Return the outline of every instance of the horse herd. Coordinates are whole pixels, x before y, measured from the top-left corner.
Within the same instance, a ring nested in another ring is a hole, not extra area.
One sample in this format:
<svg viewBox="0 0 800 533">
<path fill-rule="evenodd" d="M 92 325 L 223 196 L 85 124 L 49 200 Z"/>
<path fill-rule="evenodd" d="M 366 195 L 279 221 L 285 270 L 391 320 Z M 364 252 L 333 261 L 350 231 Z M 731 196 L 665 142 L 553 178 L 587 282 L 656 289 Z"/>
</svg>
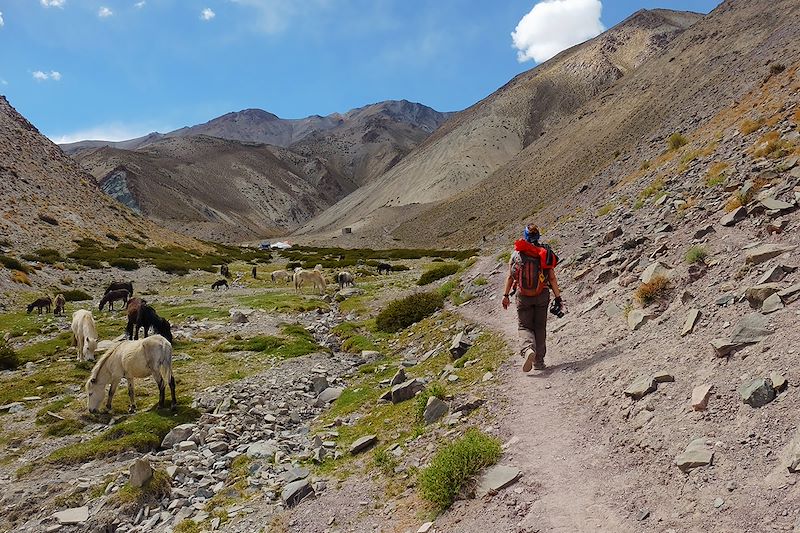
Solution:
<svg viewBox="0 0 800 533">
<path fill-rule="evenodd" d="M 318 265 L 312 270 L 306 270 L 299 267 L 292 272 L 285 270 L 276 270 L 270 273 L 270 277 L 273 284 L 280 282 L 288 283 L 293 281 L 295 292 L 300 292 L 304 284 L 309 285 L 323 294 L 327 288 L 327 283 L 322 272 L 322 265 Z M 354 276 L 350 273 L 346 271 L 340 271 L 335 278 L 336 282 L 339 286 L 340 290 L 346 287 L 355 285 Z M 230 287 L 226 279 L 222 278 L 211 284 L 211 290 L 217 290 L 227 289 Z M 386 273 L 391 270 L 391 266 L 387 265 Z M 221 271 L 221 275 L 225 275 L 227 271 Z"/>
</svg>

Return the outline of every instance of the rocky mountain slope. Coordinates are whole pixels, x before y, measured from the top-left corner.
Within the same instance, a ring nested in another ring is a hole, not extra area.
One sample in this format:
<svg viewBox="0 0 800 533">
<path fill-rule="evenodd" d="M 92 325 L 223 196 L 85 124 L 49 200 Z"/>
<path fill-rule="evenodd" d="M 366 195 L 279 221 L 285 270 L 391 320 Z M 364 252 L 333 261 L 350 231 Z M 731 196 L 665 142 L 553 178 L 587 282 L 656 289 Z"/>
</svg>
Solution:
<svg viewBox="0 0 800 533">
<path fill-rule="evenodd" d="M 194 240 L 163 229 L 148 221 L 104 194 L 92 178 L 16 111 L 4 97 L 0 97 L 0 209 L 0 242 L 18 251 L 27 251 L 39 248 L 55 248 L 63 251 L 74 248 L 73 240 L 87 237 L 111 244 L 108 233 L 120 238 L 132 234 L 138 239 L 146 236 L 153 244 L 162 245 L 177 244 L 185 246 L 200 246 Z"/>
<path fill-rule="evenodd" d="M 660 54 L 673 39 L 701 17 L 697 14 L 659 10 L 641 11 L 594 39 L 563 52 L 549 61 L 517 77 L 487 98 L 455 116 L 410 155 L 380 178 L 325 212 L 302 229 L 301 233 L 315 233 L 350 225 L 368 228 L 385 218 L 389 221 L 414 213 L 414 209 L 390 209 L 394 207 L 435 202 L 449 198 L 483 181 L 528 146 L 558 129 L 560 122 L 574 116 L 579 108 L 621 78 L 626 77 L 651 58 Z M 371 219 L 369 214 L 384 209 Z"/>
<path fill-rule="evenodd" d="M 179 231 L 212 239 L 247 240 L 291 231 L 360 186 L 383 174 L 428 137 L 449 115 L 409 101 L 387 101 L 352 110 L 346 113 L 287 120 L 261 110 L 253 109 L 227 114 L 200 125 L 115 143 L 89 140 L 64 146 L 103 185 L 103 189 L 150 217 Z M 171 188 L 180 205 L 170 211 L 165 210 L 162 193 Z M 221 178 L 225 184 L 223 196 L 217 187 Z"/>
</svg>

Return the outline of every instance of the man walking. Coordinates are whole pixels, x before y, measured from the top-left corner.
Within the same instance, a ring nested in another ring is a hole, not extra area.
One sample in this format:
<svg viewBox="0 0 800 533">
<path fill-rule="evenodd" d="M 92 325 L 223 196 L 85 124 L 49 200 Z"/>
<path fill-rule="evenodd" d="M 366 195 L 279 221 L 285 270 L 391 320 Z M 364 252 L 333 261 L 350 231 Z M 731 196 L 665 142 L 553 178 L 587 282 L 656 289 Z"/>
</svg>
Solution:
<svg viewBox="0 0 800 533">
<path fill-rule="evenodd" d="M 512 285 L 516 288 L 516 304 L 518 319 L 518 328 L 522 343 L 521 355 L 526 359 L 522 370 L 527 373 L 532 369 L 541 370 L 545 369 L 547 315 L 551 289 L 554 295 L 554 314 L 560 314 L 562 303 L 561 294 L 554 271 L 558 259 L 548 246 L 539 244 L 540 233 L 536 225 L 530 224 L 525 227 L 523 234 L 524 238 L 515 242 L 515 249 L 509 263 L 509 274 L 505 284 L 502 303 L 504 309 L 509 308 Z"/>
</svg>

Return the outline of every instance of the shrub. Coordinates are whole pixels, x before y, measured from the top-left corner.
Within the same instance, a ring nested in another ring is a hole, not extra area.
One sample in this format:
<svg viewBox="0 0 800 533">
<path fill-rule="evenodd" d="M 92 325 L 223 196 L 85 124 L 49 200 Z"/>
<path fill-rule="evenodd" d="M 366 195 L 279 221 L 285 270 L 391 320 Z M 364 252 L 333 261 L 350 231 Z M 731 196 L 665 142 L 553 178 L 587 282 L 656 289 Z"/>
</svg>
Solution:
<svg viewBox="0 0 800 533">
<path fill-rule="evenodd" d="M 664 296 L 667 292 L 669 288 L 669 280 L 663 276 L 655 276 L 648 282 L 640 285 L 636 292 L 636 297 L 643 307 L 646 307 Z"/>
<path fill-rule="evenodd" d="M 139 269 L 139 264 L 135 260 L 131 259 L 121 258 L 116 258 L 109 261 L 109 265 L 113 267 L 119 268 L 123 270 L 131 271 Z"/>
<path fill-rule="evenodd" d="M 483 468 L 495 464 L 502 454 L 500 442 L 495 438 L 487 435 L 474 428 L 470 428 L 463 437 L 445 446 L 436 453 L 432 459 L 429 466 L 420 472 L 419 479 L 419 488 L 422 497 L 436 506 L 437 510 L 442 511 L 452 504 L 464 485 Z"/>
<path fill-rule="evenodd" d="M 380 448 L 374 452 L 373 459 L 374 464 L 384 475 L 389 476 L 393 475 L 398 463 L 397 459 L 385 448 Z"/>
<path fill-rule="evenodd" d="M 674 132 L 668 139 L 668 146 L 670 150 L 676 150 L 688 144 L 688 139 L 679 132 Z"/>
<path fill-rule="evenodd" d="M 376 328 L 380 331 L 392 333 L 399 331 L 431 315 L 438 309 L 442 307 L 444 302 L 443 296 L 437 292 L 421 292 L 391 302 L 382 309 L 376 318 Z"/>
<path fill-rule="evenodd" d="M 640 194 L 640 199 L 646 199 L 659 193 L 664 190 L 665 184 L 663 178 L 659 177 L 652 181 Z"/>
<path fill-rule="evenodd" d="M 446 263 L 431 268 L 423 273 L 417 283 L 418 286 L 423 286 L 456 273 L 459 269 L 459 265 L 455 263 Z"/>
<path fill-rule="evenodd" d="M 22 255 L 23 259 L 30 261 L 36 261 L 52 265 L 63 260 L 63 258 L 59 251 L 52 249 L 44 248 L 36 250 L 33 254 Z"/>
<path fill-rule="evenodd" d="M 706 175 L 705 183 L 707 187 L 712 187 L 723 184 L 727 177 L 727 170 L 730 165 L 726 162 L 717 162 L 710 166 Z"/>
<path fill-rule="evenodd" d="M 609 203 L 600 208 L 597 213 L 598 216 L 604 216 L 608 214 L 615 209 L 615 205 L 611 203 Z"/>
<path fill-rule="evenodd" d="M 763 118 L 759 118 L 758 120 L 745 119 L 742 123 L 739 129 L 742 135 L 748 135 L 756 131 L 761 128 L 764 124 Z"/>
<path fill-rule="evenodd" d="M 776 158 L 782 157 L 788 154 L 791 149 L 790 143 L 780 138 L 780 134 L 776 131 L 771 131 L 762 136 L 757 142 L 754 149 L 753 154 L 755 157 Z"/>
<path fill-rule="evenodd" d="M 84 301 L 93 299 L 92 296 L 81 290 L 74 289 L 72 290 L 64 291 L 62 294 L 67 302 Z"/>
<path fill-rule="evenodd" d="M 410 267 L 400 264 L 394 264 L 396 265 L 391 265 L 391 271 L 395 272 L 406 271 L 410 270 Z"/>
<path fill-rule="evenodd" d="M 708 256 L 708 252 L 704 247 L 700 246 L 691 246 L 687 251 L 685 255 L 685 259 L 687 263 L 692 264 L 704 262 L 705 258 Z"/>
<path fill-rule="evenodd" d="M 15 350 L 2 338 L 0 338 L 0 370 L 11 370 L 17 368 L 19 365 L 19 358 Z"/>
<path fill-rule="evenodd" d="M 645 171 L 649 169 L 650 167 L 650 162 L 647 160 L 646 160 L 642 162 L 640 166 L 640 170 Z"/>
<path fill-rule="evenodd" d="M 44 213 L 39 213 L 38 216 L 39 219 L 46 223 L 54 226 L 58 226 L 59 224 L 57 220 L 52 216 L 48 214 Z"/>
<path fill-rule="evenodd" d="M 777 63 L 772 63 L 770 66 L 770 75 L 777 75 L 783 72 L 786 68 L 787 67 L 783 64 Z"/>
<path fill-rule="evenodd" d="M 28 276 L 24 271 L 14 270 L 11 275 L 11 280 L 16 283 L 24 284 L 30 286 L 31 282 Z"/>
<path fill-rule="evenodd" d="M 0 255 L 0 263 L 6 268 L 12 270 L 16 270 L 24 272 L 28 272 L 30 269 L 25 265 L 15 258 L 3 255 Z"/>
<path fill-rule="evenodd" d="M 440 382 L 433 382 L 431 385 L 418 394 L 415 398 L 415 406 L 416 420 L 420 423 L 423 419 L 424 413 L 429 397 L 435 397 L 441 400 L 443 400 L 447 395 L 445 387 Z"/>
</svg>

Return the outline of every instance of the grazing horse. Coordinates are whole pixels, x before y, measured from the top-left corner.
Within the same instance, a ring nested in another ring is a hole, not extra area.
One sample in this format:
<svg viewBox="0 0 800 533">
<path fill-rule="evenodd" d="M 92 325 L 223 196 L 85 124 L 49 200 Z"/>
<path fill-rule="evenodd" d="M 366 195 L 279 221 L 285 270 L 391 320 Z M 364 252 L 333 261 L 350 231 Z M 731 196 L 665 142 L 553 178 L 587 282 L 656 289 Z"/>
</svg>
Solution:
<svg viewBox="0 0 800 533">
<path fill-rule="evenodd" d="M 78 310 L 73 313 L 71 328 L 73 335 L 73 345 L 77 346 L 78 361 L 81 362 L 86 360 L 93 361 L 95 358 L 95 352 L 97 348 L 98 336 L 95 323 L 91 312 L 87 310 Z"/>
<path fill-rule="evenodd" d="M 324 294 L 326 287 L 326 283 L 324 278 L 321 273 L 317 271 L 299 270 L 294 275 L 294 281 L 295 291 L 299 292 L 304 282 L 310 282 L 314 287 L 320 289 L 320 294 Z"/>
<path fill-rule="evenodd" d="M 271 273 L 271 280 L 273 284 L 278 280 L 282 280 L 288 282 L 292 280 L 292 274 L 284 270 L 276 270 Z"/>
<path fill-rule="evenodd" d="M 230 273 L 229 268 L 227 264 L 222 264 L 220 267 L 220 275 L 221 275 L 226 278 L 230 278 Z"/>
<path fill-rule="evenodd" d="M 66 301 L 63 294 L 58 294 L 55 299 L 54 306 L 53 315 L 63 315 L 64 313 Z"/>
<path fill-rule="evenodd" d="M 156 333 L 166 338 L 169 342 L 173 342 L 173 337 L 171 333 L 171 327 L 169 323 L 166 319 L 159 316 L 152 307 L 142 300 L 139 305 L 132 308 L 128 307 L 128 323 L 126 327 L 126 334 L 129 339 L 138 340 L 139 336 L 139 330 L 144 327 L 144 337 L 148 336 L 151 327 Z"/>
<path fill-rule="evenodd" d="M 223 287 L 226 289 L 230 288 L 226 279 L 220 279 L 215 282 L 211 285 L 211 289 L 214 290 L 219 290 Z"/>
<path fill-rule="evenodd" d="M 346 271 L 343 271 L 338 273 L 337 277 L 337 281 L 341 290 L 348 286 L 355 286 L 354 278 L 352 274 Z"/>
<path fill-rule="evenodd" d="M 128 291 L 129 297 L 134 295 L 133 287 L 133 283 L 129 281 L 130 282 L 112 282 L 106 289 L 104 294 L 108 294 L 109 292 L 124 289 Z"/>
<path fill-rule="evenodd" d="M 129 297 L 129 293 L 127 289 L 116 289 L 118 290 L 113 290 L 106 293 L 101 300 L 99 305 L 99 309 L 101 312 L 107 303 L 110 311 L 113 311 L 113 305 L 115 301 L 122 301 L 123 305 L 127 305 Z"/>
<path fill-rule="evenodd" d="M 51 310 L 52 300 L 49 296 L 36 299 L 36 300 L 27 306 L 27 314 L 30 314 L 33 309 L 36 308 L 38 309 L 38 314 L 41 315 L 42 314 L 42 310 L 44 307 L 49 314 Z"/>
<path fill-rule="evenodd" d="M 86 385 L 86 390 L 88 395 L 87 406 L 90 413 L 97 413 L 105 394 L 106 386 L 108 386 L 108 398 L 105 406 L 110 411 L 112 407 L 112 401 L 120 380 L 124 377 L 128 384 L 128 391 L 130 402 L 129 412 L 133 413 L 136 409 L 134 393 L 134 378 L 144 378 L 151 375 L 159 388 L 159 408 L 165 407 L 165 388 L 169 385 L 172 399 L 171 408 L 175 412 L 177 405 L 174 378 L 172 372 L 172 345 L 163 337 L 157 335 L 140 340 L 117 342 L 96 364 Z"/>
<path fill-rule="evenodd" d="M 377 269 L 378 269 L 378 273 L 379 275 L 383 274 L 387 274 L 392 271 L 392 268 L 390 264 L 384 263 L 379 263 Z"/>
</svg>

